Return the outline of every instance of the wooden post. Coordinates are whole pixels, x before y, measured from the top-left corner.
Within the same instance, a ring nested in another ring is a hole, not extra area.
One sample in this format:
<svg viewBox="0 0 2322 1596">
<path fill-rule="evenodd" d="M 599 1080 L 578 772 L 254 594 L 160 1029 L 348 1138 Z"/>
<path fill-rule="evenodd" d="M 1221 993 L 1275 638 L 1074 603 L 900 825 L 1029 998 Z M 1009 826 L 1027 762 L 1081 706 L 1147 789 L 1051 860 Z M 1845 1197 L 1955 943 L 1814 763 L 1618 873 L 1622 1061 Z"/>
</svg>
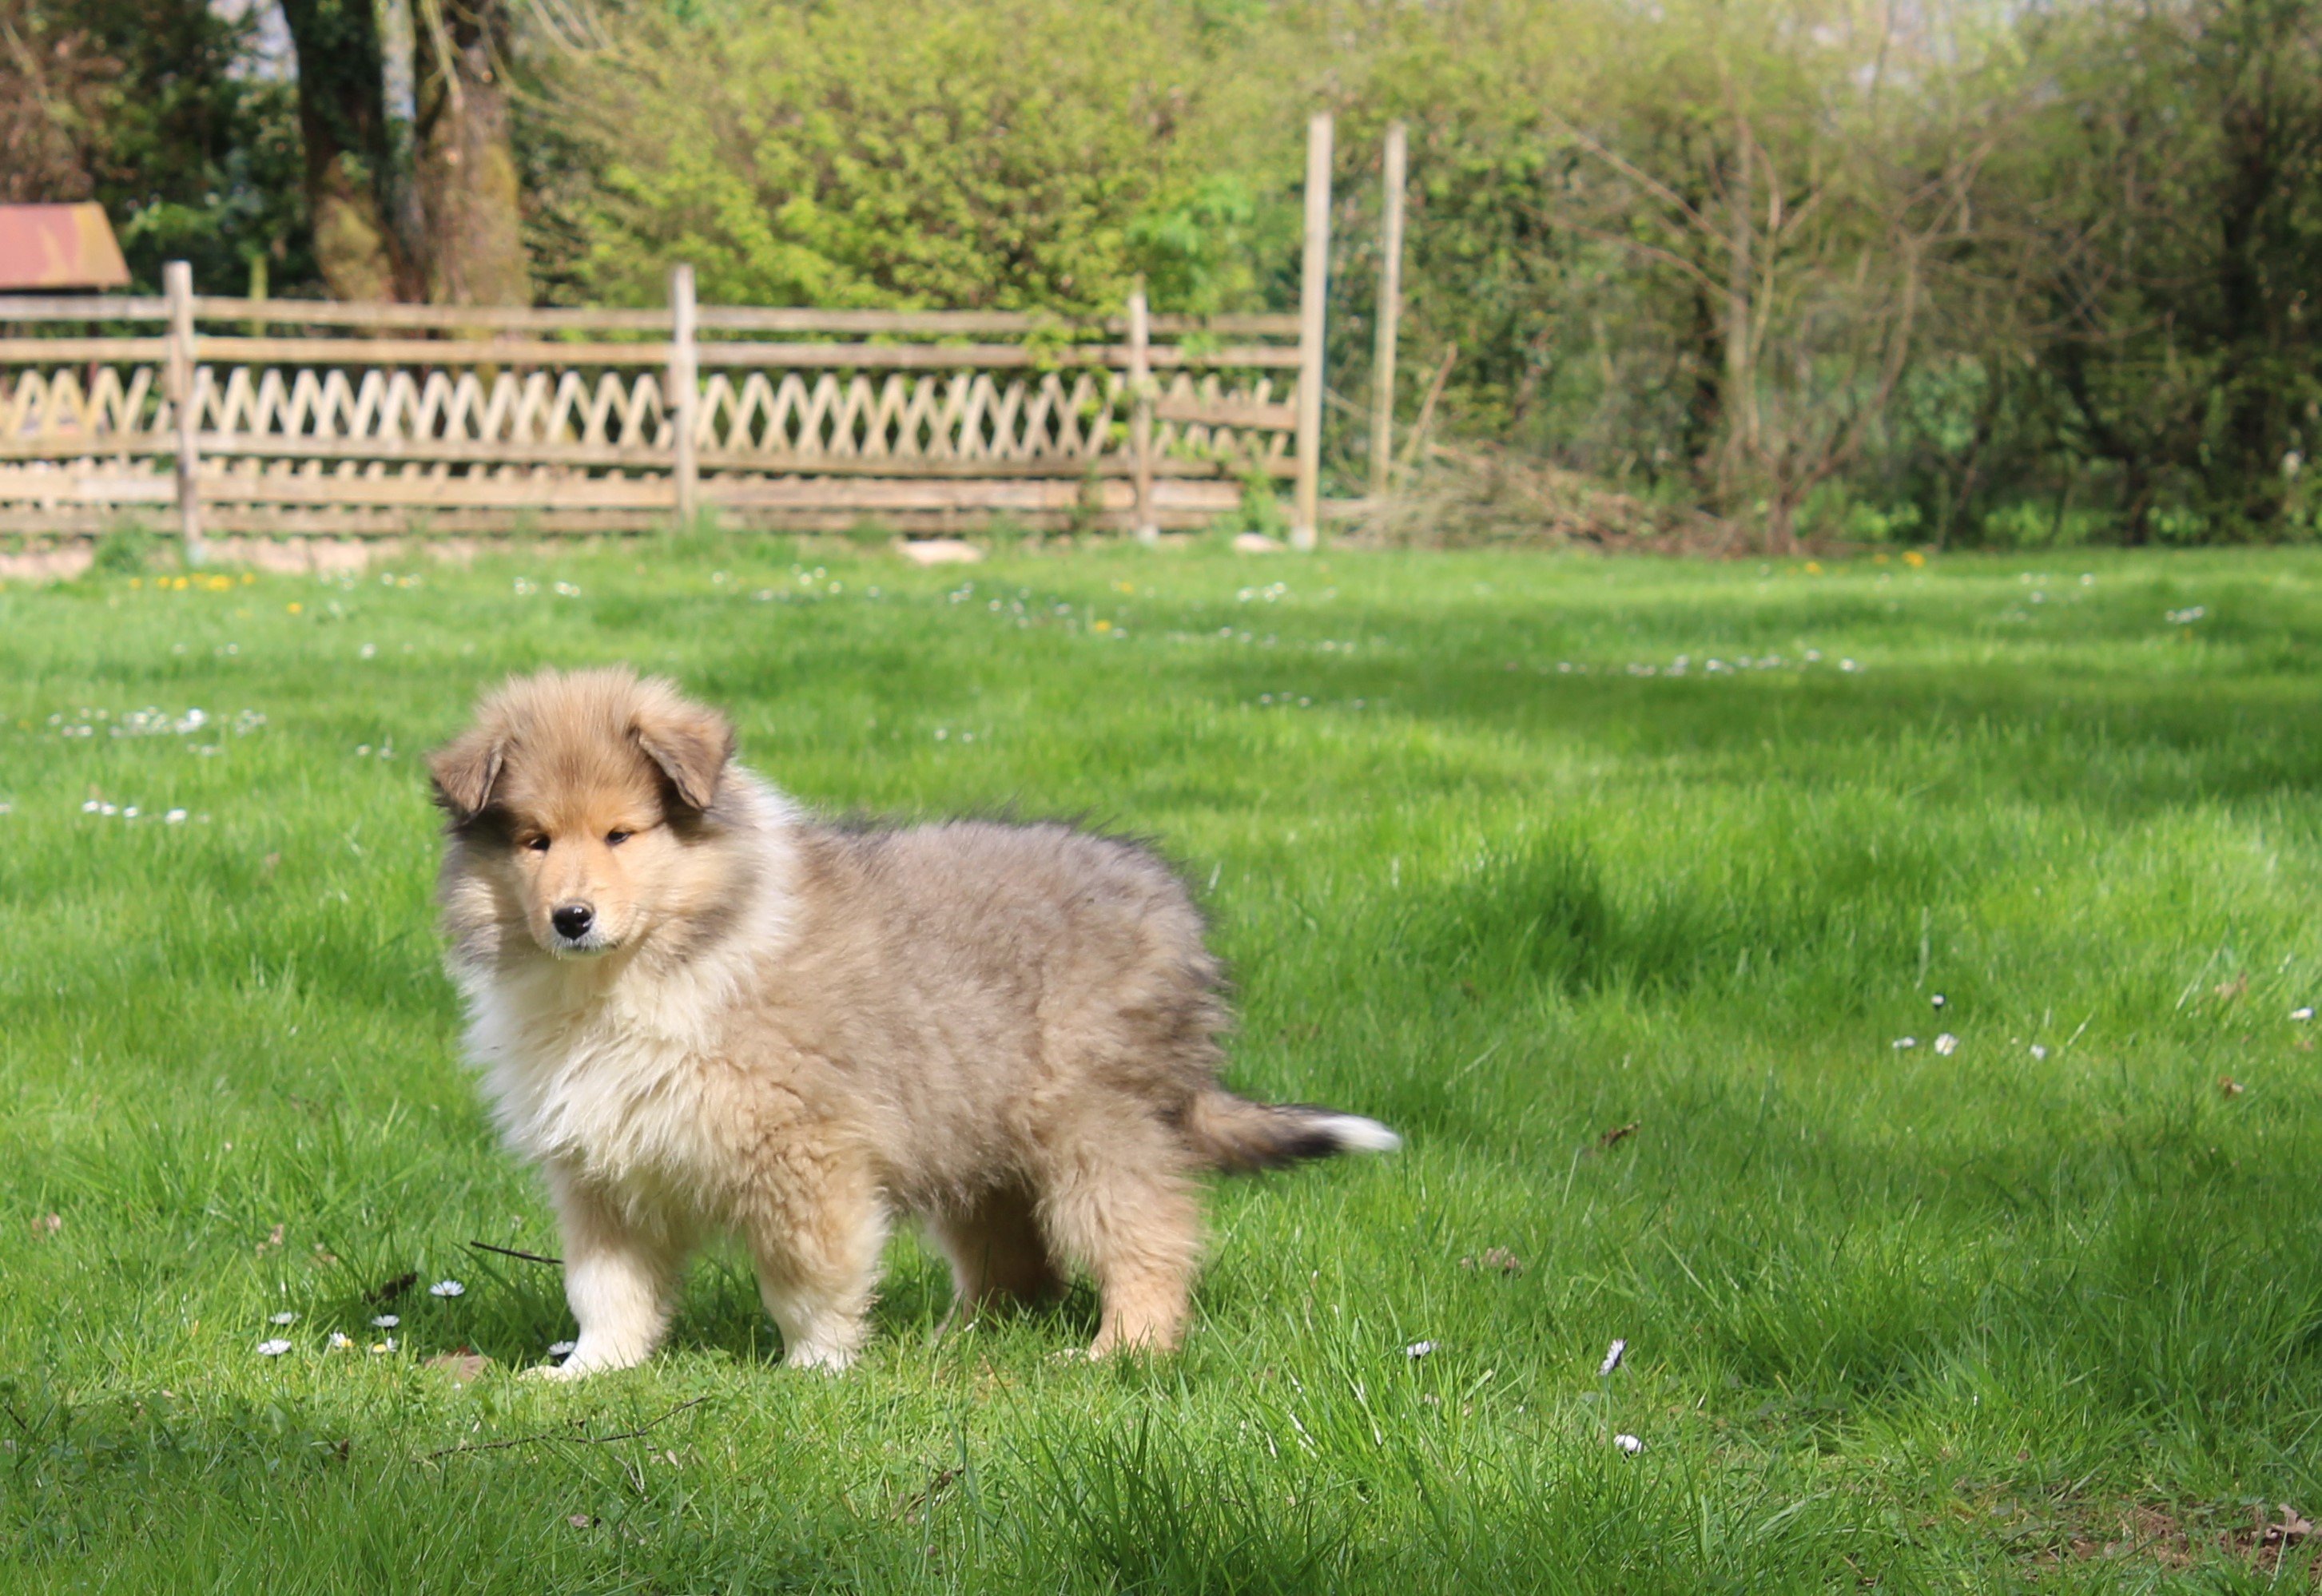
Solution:
<svg viewBox="0 0 2322 1596">
<path fill-rule="evenodd" d="M 670 277 L 672 336 L 663 418 L 673 430 L 672 479 L 677 528 L 681 532 L 692 532 L 699 511 L 699 407 L 697 308 L 694 271 L 690 263 L 673 266 Z"/>
<path fill-rule="evenodd" d="M 1407 150 L 1406 125 L 1399 121 L 1390 123 L 1386 132 L 1383 161 L 1383 209 L 1380 271 L 1377 296 L 1370 462 L 1370 489 L 1373 499 L 1384 499 L 1391 487 L 1395 370 L 1400 300 L 1400 276 Z"/>
<path fill-rule="evenodd" d="M 1291 539 L 1294 549 L 1311 550 L 1318 545 L 1319 477 L 1323 397 L 1323 351 L 1327 287 L 1333 122 L 1328 112 L 1315 114 L 1310 122 L 1304 204 L 1304 249 L 1302 267 L 1298 383 L 1296 411 L 1296 470 Z"/>
<path fill-rule="evenodd" d="M 1129 357 L 1128 379 L 1131 399 L 1130 439 L 1135 491 L 1133 523 L 1135 534 L 1140 543 L 1157 543 L 1159 530 L 1154 506 L 1154 397 L 1150 360 L 1150 333 L 1148 302 L 1143 280 L 1139 278 L 1129 298 Z"/>
<path fill-rule="evenodd" d="M 175 422 L 175 483 L 183 557 L 188 568 L 200 566 L 206 560 L 199 523 L 197 371 L 191 269 L 187 261 L 175 260 L 164 264 L 163 283 L 169 319 L 165 382 Z"/>
</svg>

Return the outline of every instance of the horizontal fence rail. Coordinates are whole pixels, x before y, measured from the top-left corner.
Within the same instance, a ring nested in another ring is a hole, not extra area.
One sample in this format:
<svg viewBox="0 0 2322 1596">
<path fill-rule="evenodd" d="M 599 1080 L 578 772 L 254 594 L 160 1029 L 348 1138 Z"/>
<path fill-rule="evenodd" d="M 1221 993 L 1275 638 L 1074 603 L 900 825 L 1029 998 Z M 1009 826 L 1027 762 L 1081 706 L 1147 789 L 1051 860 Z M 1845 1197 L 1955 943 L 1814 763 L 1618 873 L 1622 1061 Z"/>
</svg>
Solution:
<svg viewBox="0 0 2322 1596">
<path fill-rule="evenodd" d="M 1312 333 L 1296 315 L 1146 315 L 1139 295 L 1124 315 L 1078 321 L 1014 312 L 892 312 L 693 305 L 690 270 L 673 272 L 667 309 L 605 309 L 363 305 L 196 296 L 182 267 L 171 268 L 164 297 L 0 297 L 0 534 L 89 534 L 127 519 L 177 516 L 193 551 L 202 534 L 340 535 L 630 530 L 708 511 L 731 525 L 836 530 L 871 521 L 902 531 L 959 531 L 986 526 L 1159 528 L 1199 524 L 1233 507 L 1250 486 L 1298 477 L 1304 386 L 1321 380 Z"/>
</svg>

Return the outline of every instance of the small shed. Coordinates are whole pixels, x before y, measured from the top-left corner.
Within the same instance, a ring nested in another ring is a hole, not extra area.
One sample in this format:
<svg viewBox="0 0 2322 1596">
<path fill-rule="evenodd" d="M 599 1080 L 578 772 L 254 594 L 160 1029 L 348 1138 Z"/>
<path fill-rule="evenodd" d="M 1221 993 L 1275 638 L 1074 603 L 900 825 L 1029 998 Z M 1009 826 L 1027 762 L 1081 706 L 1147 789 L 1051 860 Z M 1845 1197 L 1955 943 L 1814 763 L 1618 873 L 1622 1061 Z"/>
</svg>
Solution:
<svg viewBox="0 0 2322 1596">
<path fill-rule="evenodd" d="M 128 286 L 131 277 L 104 209 L 96 203 L 0 205 L 0 292 L 119 288 Z"/>
</svg>

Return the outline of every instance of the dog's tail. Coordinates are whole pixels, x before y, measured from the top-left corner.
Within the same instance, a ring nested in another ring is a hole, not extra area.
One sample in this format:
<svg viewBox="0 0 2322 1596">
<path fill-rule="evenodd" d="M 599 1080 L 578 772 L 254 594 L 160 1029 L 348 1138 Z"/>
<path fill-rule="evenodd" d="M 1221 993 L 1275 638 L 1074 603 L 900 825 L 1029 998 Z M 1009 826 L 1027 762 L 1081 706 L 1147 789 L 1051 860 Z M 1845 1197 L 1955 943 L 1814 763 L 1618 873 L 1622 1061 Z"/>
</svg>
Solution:
<svg viewBox="0 0 2322 1596">
<path fill-rule="evenodd" d="M 1183 1123 L 1183 1132 L 1196 1154 L 1211 1166 L 1228 1172 L 1251 1172 L 1348 1152 L 1387 1153 L 1401 1148 L 1401 1137 L 1388 1126 L 1368 1118 L 1314 1106 L 1261 1104 L 1212 1087 L 1194 1097 Z"/>
</svg>

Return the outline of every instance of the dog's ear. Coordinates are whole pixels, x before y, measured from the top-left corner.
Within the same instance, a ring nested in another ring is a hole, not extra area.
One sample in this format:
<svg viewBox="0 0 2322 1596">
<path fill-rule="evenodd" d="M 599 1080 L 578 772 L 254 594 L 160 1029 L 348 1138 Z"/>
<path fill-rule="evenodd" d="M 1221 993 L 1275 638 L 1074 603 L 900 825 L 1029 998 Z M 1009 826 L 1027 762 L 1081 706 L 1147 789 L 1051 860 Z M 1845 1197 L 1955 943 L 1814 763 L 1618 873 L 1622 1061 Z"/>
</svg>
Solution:
<svg viewBox="0 0 2322 1596">
<path fill-rule="evenodd" d="M 480 725 L 473 727 L 432 754 L 428 761 L 436 804 L 446 811 L 455 824 L 463 825 L 474 820 L 489 805 L 506 758 L 507 738 L 499 730 Z"/>
<path fill-rule="evenodd" d="M 720 779 L 736 746 L 732 725 L 718 712 L 672 696 L 663 701 L 650 703 L 639 709 L 632 731 L 642 751 L 663 771 L 681 802 L 697 811 L 707 810 L 715 798 Z"/>
</svg>

